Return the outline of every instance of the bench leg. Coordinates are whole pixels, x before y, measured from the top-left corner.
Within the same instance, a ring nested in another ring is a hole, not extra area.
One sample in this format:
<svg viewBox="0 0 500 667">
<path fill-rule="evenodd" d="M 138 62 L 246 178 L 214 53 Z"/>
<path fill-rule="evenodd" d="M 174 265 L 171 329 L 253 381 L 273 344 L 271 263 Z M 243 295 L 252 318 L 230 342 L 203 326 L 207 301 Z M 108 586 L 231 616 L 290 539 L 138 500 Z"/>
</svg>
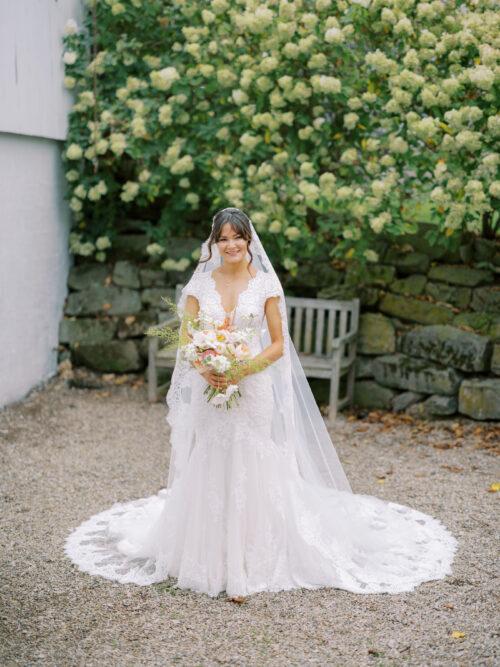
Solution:
<svg viewBox="0 0 500 667">
<path fill-rule="evenodd" d="M 355 342 L 350 345 L 353 345 L 352 349 L 352 353 L 353 357 L 352 363 L 348 371 L 347 384 L 347 390 L 348 402 L 349 406 L 353 406 L 354 393 L 354 389 L 356 366 L 356 344 Z"/>
<path fill-rule="evenodd" d="M 149 341 L 148 354 L 148 367 L 147 371 L 148 389 L 148 401 L 153 403 L 157 401 L 157 379 L 156 356 L 158 349 L 158 340 L 156 337 L 152 337 Z"/>
<path fill-rule="evenodd" d="M 333 361 L 332 374 L 330 380 L 329 408 L 328 417 L 328 424 L 332 426 L 337 416 L 338 395 L 340 379 L 340 361 L 341 349 L 335 351 L 333 357 Z"/>
</svg>

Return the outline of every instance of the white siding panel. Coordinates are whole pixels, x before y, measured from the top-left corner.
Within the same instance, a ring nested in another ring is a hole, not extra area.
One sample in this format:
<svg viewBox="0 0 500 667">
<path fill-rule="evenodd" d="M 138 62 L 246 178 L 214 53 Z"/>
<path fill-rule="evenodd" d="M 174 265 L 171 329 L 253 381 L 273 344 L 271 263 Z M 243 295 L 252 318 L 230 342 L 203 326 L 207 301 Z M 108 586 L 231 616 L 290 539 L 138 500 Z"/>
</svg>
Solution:
<svg viewBox="0 0 500 667">
<path fill-rule="evenodd" d="M 67 112 L 71 103 L 71 96 L 63 85 L 62 40 L 66 21 L 70 18 L 81 19 L 81 0 L 0 0 L 0 89 L 1 93 L 0 116 L 0 132 L 14 133 L 58 139 L 64 139 L 67 131 Z"/>
</svg>

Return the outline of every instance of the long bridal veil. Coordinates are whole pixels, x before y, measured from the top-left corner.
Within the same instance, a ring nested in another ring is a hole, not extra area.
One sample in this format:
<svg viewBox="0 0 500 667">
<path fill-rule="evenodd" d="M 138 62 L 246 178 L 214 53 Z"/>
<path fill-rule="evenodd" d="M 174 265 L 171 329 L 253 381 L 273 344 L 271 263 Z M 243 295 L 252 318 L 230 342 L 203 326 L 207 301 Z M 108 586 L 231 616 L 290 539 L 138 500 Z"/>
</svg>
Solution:
<svg viewBox="0 0 500 667">
<path fill-rule="evenodd" d="M 293 343 L 290 337 L 285 297 L 282 285 L 253 225 L 250 220 L 252 235 L 249 247 L 252 255 L 252 263 L 255 268 L 268 274 L 279 298 L 279 304 L 284 342 L 284 354 L 265 370 L 270 373 L 272 380 L 274 403 L 272 430 L 273 439 L 286 456 L 290 465 L 298 471 L 304 480 L 313 484 L 353 493 L 313 395 Z M 171 487 L 182 474 L 194 442 L 193 420 L 189 418 L 190 411 L 197 408 L 191 404 L 192 388 L 189 362 L 184 361 L 178 349 L 176 362 L 167 396 L 168 411 L 167 420 L 171 427 L 171 455 L 167 487 Z M 217 245 L 213 243 L 211 259 L 198 263 L 191 280 L 200 272 L 210 272 L 219 266 L 222 262 Z M 265 317 L 261 333 L 262 350 L 272 341 Z M 179 316 L 183 315 L 188 289 L 187 284 L 182 291 L 178 306 Z M 200 259 L 209 258 L 208 237 L 202 245 Z M 223 209 L 229 212 L 240 209 Z"/>
<path fill-rule="evenodd" d="M 178 351 L 167 400 L 171 450 L 167 487 L 152 496 L 114 505 L 85 521 L 66 538 L 65 552 L 81 570 L 116 581 L 146 585 L 176 576 L 178 586 L 214 595 L 225 589 L 229 595 L 246 595 L 253 592 L 331 586 L 359 593 L 397 593 L 412 590 L 417 584 L 449 575 L 457 540 L 438 519 L 407 506 L 352 491 L 321 414 L 314 399 L 290 336 L 284 290 L 252 224 L 250 249 L 255 269 L 267 274 L 260 284 L 266 297 L 278 296 L 284 343 L 283 356 L 252 377 L 256 387 L 266 387 L 266 398 L 250 395 L 240 418 L 250 440 L 240 443 L 237 436 L 228 446 L 217 447 L 219 422 L 211 424 L 207 416 L 207 439 L 195 418 L 200 407 L 200 378 Z M 272 396 L 272 415 L 266 423 L 266 436 L 259 435 L 259 423 L 252 432 L 254 409 Z M 205 285 L 209 284 L 197 274 L 214 270 L 222 261 L 215 243 L 208 262 L 200 261 L 191 279 Z M 260 333 L 262 349 L 272 341 L 266 319 L 263 314 Z M 178 306 L 182 318 L 188 291 L 197 292 L 194 284 L 183 289 Z M 237 413 L 222 424 L 230 433 L 238 433 Z M 201 260 L 208 256 L 208 238 L 202 245 Z M 269 374 L 272 379 L 272 395 L 269 391 L 269 379 L 258 373 Z"/>
</svg>

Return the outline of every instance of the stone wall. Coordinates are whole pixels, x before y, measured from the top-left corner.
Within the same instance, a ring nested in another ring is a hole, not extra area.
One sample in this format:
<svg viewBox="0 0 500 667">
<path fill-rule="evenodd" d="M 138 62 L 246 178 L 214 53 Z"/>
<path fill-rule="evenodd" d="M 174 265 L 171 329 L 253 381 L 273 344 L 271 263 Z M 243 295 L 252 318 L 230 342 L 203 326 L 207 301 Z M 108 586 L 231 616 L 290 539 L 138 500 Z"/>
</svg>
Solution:
<svg viewBox="0 0 500 667">
<path fill-rule="evenodd" d="M 362 270 L 354 264 L 334 269 L 327 257 L 302 273 L 299 282 L 289 279 L 284 284 L 286 293 L 327 298 L 360 297 L 362 308 L 359 333 L 355 401 L 358 406 L 408 412 L 413 415 L 432 418 L 458 413 L 478 419 L 500 419 L 500 287 L 498 283 L 500 256 L 498 244 L 484 240 L 471 241 L 454 254 L 427 247 L 421 239 L 404 239 L 398 247 L 377 248 L 381 261 Z M 144 251 L 148 240 L 138 235 L 123 235 L 115 245 L 113 261 L 105 265 L 88 263 L 73 267 L 69 277 L 69 293 L 60 330 L 60 358 L 71 356 L 72 363 L 105 372 L 141 372 L 146 368 L 148 341 L 143 334 L 168 308 L 160 297 L 174 297 L 176 282 L 186 282 L 193 267 L 183 273 L 163 271 L 152 264 Z M 172 239 L 171 257 L 181 256 L 201 245 L 197 239 Z"/>
<path fill-rule="evenodd" d="M 362 270 L 352 265 L 337 275 L 336 284 L 317 292 L 318 296 L 327 298 L 359 296 L 362 306 L 358 344 L 357 377 L 355 388 L 355 403 L 362 407 L 405 411 L 420 417 L 440 417 L 459 413 L 480 420 L 500 420 L 500 288 L 498 278 L 500 259 L 498 243 L 476 240 L 455 255 L 433 256 L 432 249 L 415 250 L 416 243 L 407 245 L 403 250 L 390 247 L 383 252 L 381 263 Z M 460 261 L 464 255 L 468 262 Z"/>
<path fill-rule="evenodd" d="M 71 268 L 68 280 L 69 293 L 65 303 L 64 318 L 60 323 L 59 336 L 60 347 L 59 360 L 70 358 L 74 366 L 86 366 L 96 371 L 113 373 L 142 372 L 147 365 L 148 339 L 144 334 L 148 328 L 169 315 L 168 306 L 161 297 L 174 298 L 176 282 L 186 282 L 193 267 L 184 273 L 164 271 L 150 261 L 145 251 L 149 239 L 142 235 L 122 234 L 114 245 L 114 255 L 108 263 L 83 262 Z M 173 239 L 172 243 L 176 250 L 168 253 L 170 257 L 180 256 L 200 247 L 200 241 L 193 239 Z"/>
</svg>

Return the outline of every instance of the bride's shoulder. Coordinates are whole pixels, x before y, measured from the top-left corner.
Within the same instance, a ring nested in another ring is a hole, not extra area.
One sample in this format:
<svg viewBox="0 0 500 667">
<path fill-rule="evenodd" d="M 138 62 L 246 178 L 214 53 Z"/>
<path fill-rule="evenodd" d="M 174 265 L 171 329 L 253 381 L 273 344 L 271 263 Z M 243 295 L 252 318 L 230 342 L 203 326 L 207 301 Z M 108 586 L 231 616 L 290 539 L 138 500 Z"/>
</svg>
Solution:
<svg viewBox="0 0 500 667">
<path fill-rule="evenodd" d="M 209 277 L 211 272 L 209 271 L 195 271 L 192 275 L 189 282 L 193 282 L 200 283 L 204 281 Z"/>
<path fill-rule="evenodd" d="M 282 288 L 281 283 L 278 278 L 274 273 L 270 272 L 263 272 L 263 279 L 264 291 L 266 299 L 272 296 L 280 296 L 282 292 Z"/>
</svg>

